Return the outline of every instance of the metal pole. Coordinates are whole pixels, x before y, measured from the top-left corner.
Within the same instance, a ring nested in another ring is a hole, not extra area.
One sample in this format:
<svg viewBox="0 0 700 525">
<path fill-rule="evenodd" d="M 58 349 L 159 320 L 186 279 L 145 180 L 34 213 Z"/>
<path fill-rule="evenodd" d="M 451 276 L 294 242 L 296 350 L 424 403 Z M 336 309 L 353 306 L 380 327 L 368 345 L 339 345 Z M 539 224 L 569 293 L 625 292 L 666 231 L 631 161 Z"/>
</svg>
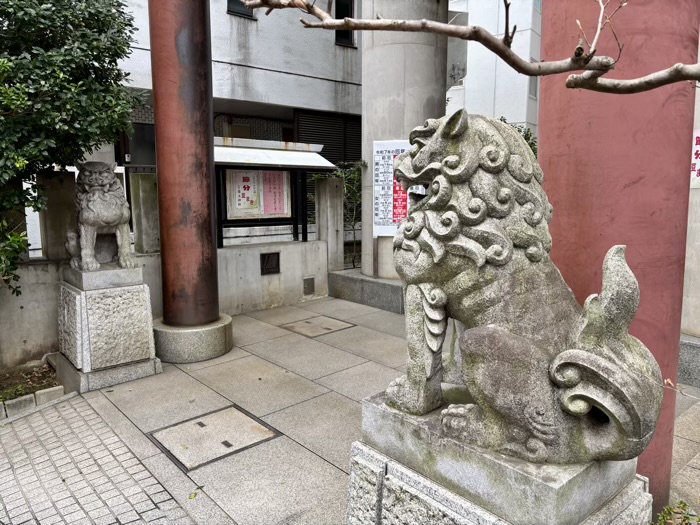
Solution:
<svg viewBox="0 0 700 525">
<path fill-rule="evenodd" d="M 217 254 L 215 246 L 213 132 L 209 2 L 198 0 L 149 0 L 150 33 L 159 193 L 163 304 L 163 323 L 173 326 L 192 326 L 206 324 L 219 319 L 217 265 Z"/>
</svg>

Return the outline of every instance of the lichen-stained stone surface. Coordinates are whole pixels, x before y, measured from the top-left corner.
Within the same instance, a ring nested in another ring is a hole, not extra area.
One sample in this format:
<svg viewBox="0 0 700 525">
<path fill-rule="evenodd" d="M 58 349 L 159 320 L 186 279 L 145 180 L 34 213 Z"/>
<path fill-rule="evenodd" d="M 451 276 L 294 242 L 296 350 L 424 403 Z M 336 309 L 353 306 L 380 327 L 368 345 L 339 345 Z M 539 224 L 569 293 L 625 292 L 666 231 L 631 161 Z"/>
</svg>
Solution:
<svg viewBox="0 0 700 525">
<path fill-rule="evenodd" d="M 386 467 L 382 461 L 378 461 L 370 455 L 364 453 L 364 448 L 354 443 L 352 453 L 347 516 L 347 525 L 379 524 L 381 515 L 381 500 Z"/>
<path fill-rule="evenodd" d="M 91 357 L 93 370 L 155 357 L 152 326 L 152 319 L 147 285 L 140 285 L 90 291 L 86 292 Z"/>
<path fill-rule="evenodd" d="M 81 322 L 81 294 L 76 290 L 63 286 L 59 286 L 59 301 L 60 309 L 58 317 L 59 343 L 60 352 L 67 357 L 76 368 L 80 369 L 83 367 L 82 358 L 82 338 L 83 336 Z"/>
</svg>

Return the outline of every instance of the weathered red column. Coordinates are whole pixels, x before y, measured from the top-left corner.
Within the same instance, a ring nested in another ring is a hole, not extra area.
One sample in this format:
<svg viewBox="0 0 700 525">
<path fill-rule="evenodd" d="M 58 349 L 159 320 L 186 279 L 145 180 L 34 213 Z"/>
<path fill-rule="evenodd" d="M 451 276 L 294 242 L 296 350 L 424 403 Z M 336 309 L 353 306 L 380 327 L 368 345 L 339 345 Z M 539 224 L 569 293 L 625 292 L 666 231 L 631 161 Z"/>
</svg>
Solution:
<svg viewBox="0 0 700 525">
<path fill-rule="evenodd" d="M 218 296 L 217 251 L 215 243 L 213 129 L 209 2 L 200 0 L 149 0 L 149 15 L 155 122 L 160 224 L 163 301 L 163 319 L 154 323 L 157 356 L 168 362 L 191 362 L 220 356 L 231 348 L 231 317 L 219 314 Z"/>
<path fill-rule="evenodd" d="M 218 319 L 217 266 L 212 199 L 214 165 L 213 152 L 212 99 L 209 2 L 198 0 L 149 0 L 149 15 L 155 122 L 160 221 L 164 322 L 169 325 L 186 326 L 205 324 Z"/>
<path fill-rule="evenodd" d="M 694 87 L 685 82 L 638 95 L 611 95 L 565 89 L 563 75 L 542 80 L 539 124 L 540 160 L 545 173 L 546 188 L 555 211 L 551 227 L 554 244 L 552 257 L 581 303 L 589 294 L 601 291 L 601 266 L 605 253 L 613 244 L 627 244 L 627 261 L 641 284 L 641 305 L 630 331 L 647 345 L 659 362 L 664 377 L 676 381 L 677 374 L 689 184 L 689 161 L 693 125 Z M 677 0 L 673 2 L 631 2 L 615 16 L 615 28 L 625 50 L 611 78 L 635 78 L 680 62 L 697 62 L 699 9 L 696 0 Z M 560 59 L 571 54 L 579 38 L 576 19 L 580 20 L 589 35 L 593 34 L 599 12 L 596 2 L 552 2 L 544 2 L 542 54 L 544 60 Z M 647 451 L 640 457 L 639 472 L 650 478 L 656 512 L 668 502 L 672 459 L 675 392 L 667 389 L 661 417 L 655 437 Z M 605 34 L 598 53 L 617 57 L 617 47 L 611 34 Z"/>
</svg>

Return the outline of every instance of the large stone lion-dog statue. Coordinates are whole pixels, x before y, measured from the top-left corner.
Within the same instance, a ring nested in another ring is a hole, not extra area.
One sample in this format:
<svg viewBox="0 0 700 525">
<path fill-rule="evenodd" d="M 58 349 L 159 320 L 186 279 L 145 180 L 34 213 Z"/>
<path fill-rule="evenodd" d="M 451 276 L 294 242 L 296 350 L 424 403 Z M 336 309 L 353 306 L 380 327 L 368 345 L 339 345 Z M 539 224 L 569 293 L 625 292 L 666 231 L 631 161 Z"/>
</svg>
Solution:
<svg viewBox="0 0 700 525">
<path fill-rule="evenodd" d="M 98 234 L 114 234 L 116 238 L 118 266 L 122 268 L 135 268 L 135 263 L 130 252 L 130 234 L 129 230 L 130 208 L 125 198 L 122 184 L 116 176 L 114 170 L 117 165 L 101 162 L 87 162 L 77 165 L 79 171 L 76 183 L 76 205 L 78 229 L 67 233 L 66 249 L 71 256 L 70 267 L 85 271 L 97 271 L 101 266 L 96 257 L 95 248 Z"/>
<path fill-rule="evenodd" d="M 549 256 L 552 243 L 548 227 L 553 210 L 542 187 L 543 174 L 532 151 L 516 130 L 506 123 L 460 111 L 449 117 L 430 121 L 410 133 L 411 150 L 396 158 L 396 178 L 405 187 L 424 185 L 426 197 L 409 194 L 409 214 L 394 238 L 394 265 L 404 284 L 408 355 L 407 374 L 391 383 L 386 393 L 387 405 L 418 416 L 442 407 L 443 359 L 441 353 L 449 317 L 463 324 L 464 331 L 460 339 L 461 378 L 473 402 L 463 405 L 451 405 L 442 411 L 442 431 L 452 438 L 535 462 L 569 463 L 592 460 L 621 460 L 638 456 L 650 441 L 660 413 L 664 389 L 658 364 L 643 344 L 627 332 L 639 304 L 639 285 L 625 261 L 625 246 L 614 246 L 604 259 L 602 294 L 590 296 L 582 309 Z"/>
</svg>

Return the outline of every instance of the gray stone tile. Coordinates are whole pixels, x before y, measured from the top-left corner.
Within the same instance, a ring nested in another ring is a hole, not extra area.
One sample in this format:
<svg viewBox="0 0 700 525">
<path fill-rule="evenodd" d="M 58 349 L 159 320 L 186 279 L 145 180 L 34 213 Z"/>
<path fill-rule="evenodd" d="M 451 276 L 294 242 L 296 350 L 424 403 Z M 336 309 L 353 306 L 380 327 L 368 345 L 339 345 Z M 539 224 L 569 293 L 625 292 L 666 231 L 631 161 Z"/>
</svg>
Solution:
<svg viewBox="0 0 700 525">
<path fill-rule="evenodd" d="M 320 384 L 329 388 L 341 394 L 357 401 L 386 390 L 389 383 L 401 375 L 397 370 L 372 362 L 368 362 L 316 380 Z"/>
<path fill-rule="evenodd" d="M 233 347 L 229 352 L 219 357 L 212 359 L 195 363 L 176 364 L 176 366 L 182 370 L 188 372 L 197 370 L 229 361 L 241 358 L 250 355 L 248 352 L 238 347 Z"/>
<path fill-rule="evenodd" d="M 323 387 L 256 356 L 251 356 L 192 372 L 192 376 L 250 412 L 258 416 L 265 415 L 317 396 L 329 391 Z"/>
<path fill-rule="evenodd" d="M 143 459 L 159 453 L 159 449 L 101 392 L 91 392 L 92 396 L 87 400 L 90 404 L 104 419 L 111 428 L 124 442 L 137 458 Z"/>
<path fill-rule="evenodd" d="M 318 337 L 316 340 L 355 354 L 365 358 L 390 367 L 400 366 L 406 362 L 407 354 L 406 341 L 402 339 L 361 326 L 357 326 L 342 331 Z"/>
<path fill-rule="evenodd" d="M 672 472 L 673 476 L 689 463 L 696 468 L 700 468 L 700 458 L 692 462 L 690 462 L 700 454 L 700 443 L 688 440 L 675 435 L 673 443 Z"/>
<path fill-rule="evenodd" d="M 678 387 L 680 391 L 676 393 L 676 402 L 675 417 L 677 418 L 700 400 L 700 388 L 694 387 L 692 386 L 679 384 Z"/>
<path fill-rule="evenodd" d="M 362 326 L 400 338 L 405 339 L 405 319 L 404 315 L 379 310 L 378 311 L 352 318 L 352 323 L 358 325 Z"/>
<path fill-rule="evenodd" d="M 270 430 L 234 407 L 232 407 L 164 429 L 152 435 L 188 469 L 192 469 L 202 464 L 231 453 L 235 451 L 273 437 L 274 433 Z"/>
<path fill-rule="evenodd" d="M 238 525 L 338 525 L 345 522 L 345 510 L 347 494 L 347 475 L 300 445 L 285 437 L 281 437 L 203 467 L 190 473 L 197 484 L 205 487 L 205 492 L 225 510 Z"/>
<path fill-rule="evenodd" d="M 349 472 L 351 446 L 354 441 L 361 440 L 361 407 L 358 403 L 334 392 L 330 392 L 323 395 L 264 417 L 265 421 L 308 449 L 320 456 L 345 472 Z"/>
<path fill-rule="evenodd" d="M 307 337 L 314 337 L 351 327 L 351 324 L 324 316 L 318 316 L 288 324 L 282 325 L 283 328 Z"/>
<path fill-rule="evenodd" d="M 671 490 L 681 498 L 692 506 L 697 508 L 700 496 L 700 470 L 689 465 L 684 467 L 672 477 L 671 484 Z"/>
<path fill-rule="evenodd" d="M 379 309 L 341 299 L 334 299 L 314 304 L 300 304 L 301 307 L 310 311 L 340 320 L 350 320 L 356 317 L 366 315 L 372 313 L 380 312 Z"/>
<path fill-rule="evenodd" d="M 284 306 L 270 309 L 247 313 L 248 316 L 273 325 L 278 326 L 318 316 L 318 313 L 294 306 Z"/>
<path fill-rule="evenodd" d="M 246 347 L 248 351 L 256 355 L 309 379 L 315 379 L 356 365 L 366 361 L 364 358 L 338 349 L 334 347 L 297 334 L 290 334 L 283 337 L 250 345 Z"/>
<path fill-rule="evenodd" d="M 197 490 L 197 484 L 172 463 L 163 453 L 144 460 L 144 463 L 185 511 L 200 524 L 236 525 L 232 519 L 206 494 L 207 486 L 202 490 Z M 167 504 L 167 500 L 156 501 L 161 509 L 166 510 L 174 507 L 173 503 Z M 196 492 L 197 496 L 193 498 L 189 497 Z"/>
<path fill-rule="evenodd" d="M 230 404 L 227 400 L 176 367 L 169 367 L 160 374 L 118 385 L 103 390 L 106 397 L 113 403 L 138 427 L 145 433 L 168 426 L 226 406 Z"/>
<path fill-rule="evenodd" d="M 241 347 L 258 342 L 276 338 L 290 333 L 283 329 L 245 315 L 233 316 L 232 326 L 233 340 L 235 346 Z"/>
<path fill-rule="evenodd" d="M 682 438 L 692 441 L 700 443 L 700 404 L 694 404 L 675 420 L 674 434 Z"/>
</svg>

